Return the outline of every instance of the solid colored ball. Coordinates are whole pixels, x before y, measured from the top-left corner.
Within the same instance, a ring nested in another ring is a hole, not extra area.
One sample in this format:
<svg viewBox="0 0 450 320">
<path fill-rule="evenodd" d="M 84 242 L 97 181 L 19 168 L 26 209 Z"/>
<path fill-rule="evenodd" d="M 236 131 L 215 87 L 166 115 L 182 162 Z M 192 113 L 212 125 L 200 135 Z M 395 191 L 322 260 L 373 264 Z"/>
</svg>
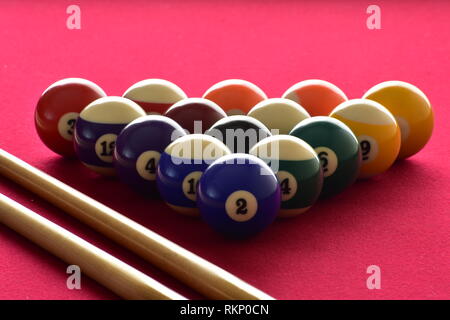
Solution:
<svg viewBox="0 0 450 320">
<path fill-rule="evenodd" d="M 196 133 L 202 134 L 211 127 L 215 123 L 221 119 L 226 117 L 226 113 L 215 103 L 209 100 L 200 98 L 189 98 L 178 102 L 169 108 L 164 115 L 176 121 L 183 129 L 187 130 L 189 134 Z"/>
<path fill-rule="evenodd" d="M 260 121 L 270 130 L 279 130 L 279 134 L 289 134 L 293 127 L 303 120 L 310 117 L 307 111 L 297 103 L 289 99 L 277 98 L 263 100 L 255 106 L 249 111 L 248 116 L 252 117 Z"/>
<path fill-rule="evenodd" d="M 170 143 L 180 137 L 185 135 L 184 131 L 176 122 L 169 118 L 158 115 L 147 115 L 149 116 L 140 117 L 128 124 L 121 132 L 117 138 L 115 146 L 114 157 L 114 163 L 118 177 L 123 181 L 144 195 L 153 196 L 157 195 L 156 180 L 157 167 L 162 153 Z"/>
<path fill-rule="evenodd" d="M 429 100 L 421 90 L 409 83 L 398 81 L 388 81 L 379 84 L 371 88 L 363 97 L 377 102 L 381 104 L 391 112 L 397 121 L 400 128 L 401 136 L 401 145 L 398 157 L 400 159 L 409 157 L 420 151 L 424 147 L 431 137 L 434 125 L 434 114 Z"/>
<path fill-rule="evenodd" d="M 361 165 L 361 154 L 358 141 L 350 128 L 340 121 L 330 117 L 319 116 L 304 120 L 301 122 L 291 131 L 291 135 L 303 140 L 311 146 L 317 154 L 321 164 L 324 178 L 323 187 L 321 195 L 324 197 L 331 196 L 339 193 L 352 184 L 357 179 Z"/>
<path fill-rule="evenodd" d="M 247 114 L 250 109 L 258 103 L 267 98 L 266 94 L 257 86 L 247 81 L 238 79 L 231 79 L 222 81 L 214 85 L 204 93 L 203 98 L 205 98 L 215 102 L 229 115 L 240 115 Z"/>
<path fill-rule="evenodd" d="M 271 135 L 271 133 L 267 127 L 258 120 L 251 117 L 239 115 L 233 115 L 225 118 L 215 123 L 206 133 L 224 142 L 233 153 L 248 153 L 251 148 L 259 141 Z"/>
<path fill-rule="evenodd" d="M 292 100 L 298 103 L 307 110 L 308 113 L 312 116 L 328 116 L 331 111 L 337 106 L 343 102 L 348 100 L 344 92 L 332 83 L 322 80 L 317 80 L 308 80 L 302 81 L 292 86 L 284 93 L 282 97 Z"/>
<path fill-rule="evenodd" d="M 135 102 L 141 106 L 147 114 L 164 114 L 174 103 L 187 98 L 187 96 L 180 87 L 169 81 L 161 79 L 146 79 L 138 82 L 127 89 L 123 96 Z"/>
<path fill-rule="evenodd" d="M 105 97 L 96 100 L 83 109 L 78 118 L 75 127 L 74 144 L 76 153 L 81 162 L 89 168 L 101 174 L 108 175 L 114 175 L 115 171 L 113 167 L 113 154 L 117 137 L 122 130 L 127 124 L 140 117 L 145 116 L 145 112 L 139 105 L 128 99 L 120 97 Z"/>
<path fill-rule="evenodd" d="M 365 99 L 355 99 L 345 102 L 333 110 L 330 116 L 335 118 L 345 123 L 352 131 L 355 135 L 360 145 L 362 157 L 362 164 L 360 169 L 359 178 L 365 178 L 370 177 L 381 173 L 385 171 L 393 164 L 399 153 L 401 140 L 399 127 L 393 115 L 384 107 L 380 104 L 374 101 Z"/>
<path fill-rule="evenodd" d="M 277 135 L 263 139 L 250 150 L 250 154 L 257 156 L 269 165 L 276 175 L 280 184 L 281 196 L 281 208 L 279 214 L 282 217 L 292 217 L 307 211 L 316 201 L 321 193 L 323 181 L 323 176 L 320 162 L 314 150 L 304 141 L 293 136 L 285 135 Z"/>
<path fill-rule="evenodd" d="M 266 163 L 252 155 L 240 154 L 233 154 L 218 159 L 205 171 L 200 180 L 198 188 L 198 204 L 202 217 L 213 229 L 227 236 L 239 238 L 251 236 L 267 228 L 276 217 L 280 208 L 280 188 L 276 177 Z"/>
<path fill-rule="evenodd" d="M 192 134 L 179 138 L 170 144 L 161 155 L 157 171 L 157 185 L 160 195 L 169 206 L 176 212 L 192 216 L 199 216 L 199 213 L 196 202 L 197 198 L 197 188 L 198 182 L 202 174 L 213 161 L 220 157 L 231 153 L 229 149 L 220 141 L 210 136 L 199 134 Z"/>
<path fill-rule="evenodd" d="M 106 96 L 105 92 L 97 85 L 90 81 L 79 78 L 67 78 L 56 82 L 49 86 L 42 94 L 37 104 L 35 112 L 35 127 L 40 138 L 47 147 L 53 151 L 63 156 L 74 156 L 73 139 L 74 126 L 79 114 L 88 104 L 97 99 Z"/>
</svg>

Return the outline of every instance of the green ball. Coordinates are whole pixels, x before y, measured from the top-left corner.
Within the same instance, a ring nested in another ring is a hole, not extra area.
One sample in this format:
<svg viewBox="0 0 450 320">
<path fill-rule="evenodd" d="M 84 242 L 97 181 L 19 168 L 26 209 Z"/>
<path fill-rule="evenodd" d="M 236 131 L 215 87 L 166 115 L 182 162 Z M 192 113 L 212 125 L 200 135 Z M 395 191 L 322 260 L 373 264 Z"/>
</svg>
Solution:
<svg viewBox="0 0 450 320">
<path fill-rule="evenodd" d="M 279 216 L 284 217 L 294 216 L 302 213 L 308 210 L 317 200 L 321 192 L 323 180 L 322 172 L 320 162 L 314 150 L 305 142 L 300 139 L 287 135 L 278 135 L 264 138 L 250 150 L 250 153 L 257 156 L 268 164 L 276 175 L 280 185 L 282 201 Z"/>
<path fill-rule="evenodd" d="M 319 116 L 303 120 L 293 128 L 290 134 L 307 142 L 314 149 L 318 156 L 322 166 L 324 178 L 324 182 L 321 196 L 326 197 L 338 194 L 351 185 L 357 178 L 361 164 L 361 153 L 358 141 L 350 128 L 340 121 L 330 117 Z"/>
</svg>

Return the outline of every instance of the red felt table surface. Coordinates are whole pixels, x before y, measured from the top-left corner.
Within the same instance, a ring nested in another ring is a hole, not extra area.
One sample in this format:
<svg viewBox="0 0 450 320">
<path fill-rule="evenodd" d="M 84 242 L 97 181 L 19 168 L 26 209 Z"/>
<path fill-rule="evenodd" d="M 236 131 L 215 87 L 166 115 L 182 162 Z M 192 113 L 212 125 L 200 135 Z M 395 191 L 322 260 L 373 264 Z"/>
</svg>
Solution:
<svg viewBox="0 0 450 320">
<path fill-rule="evenodd" d="M 450 1 L 375 1 L 381 9 L 382 30 L 369 30 L 366 26 L 368 1 L 76 1 L 81 9 L 81 30 L 68 30 L 66 9 L 70 1 L 0 1 L 0 147 L 224 268 L 279 299 L 449 299 L 450 295 L 449 125 L 450 121 L 449 63 L 450 43 L 448 22 L 450 18 Z M 134 82 L 147 78 L 164 78 L 179 84 L 189 96 L 200 96 L 212 83 L 229 78 L 242 78 L 256 83 L 271 97 L 279 97 L 291 84 L 314 77 L 331 81 L 343 89 L 350 98 L 358 98 L 371 86 L 385 80 L 403 80 L 415 84 L 427 94 L 435 109 L 435 129 L 431 140 L 421 152 L 410 159 L 396 164 L 387 172 L 370 180 L 360 181 L 338 196 L 318 203 L 307 213 L 297 218 L 277 221 L 259 236 L 243 241 L 230 241 L 217 234 L 201 221 L 181 216 L 171 211 L 160 201 L 143 199 L 116 180 L 102 178 L 89 171 L 76 161 L 64 160 L 44 147 L 34 130 L 33 117 L 34 107 L 42 91 L 51 83 L 64 77 L 83 77 L 98 83 L 109 95 L 120 95 Z M 108 299 L 117 297 L 90 279 L 82 278 L 82 290 L 67 290 L 67 265 L 0 224 L 0 299 Z M 191 298 L 199 296 L 129 252 L 119 247 L 49 204 L 7 180 L 0 177 L 0 192 L 10 197 L 104 249 Z M 371 264 L 381 267 L 381 290 L 369 290 L 366 285 L 367 269 Z"/>
</svg>

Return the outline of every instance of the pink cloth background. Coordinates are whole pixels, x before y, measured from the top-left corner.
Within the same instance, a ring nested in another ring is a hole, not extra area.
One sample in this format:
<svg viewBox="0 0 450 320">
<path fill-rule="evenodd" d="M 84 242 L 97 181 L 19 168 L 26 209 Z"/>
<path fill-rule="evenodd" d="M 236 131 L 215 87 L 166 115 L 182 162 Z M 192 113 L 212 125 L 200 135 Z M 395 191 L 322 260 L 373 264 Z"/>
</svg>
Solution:
<svg viewBox="0 0 450 320">
<path fill-rule="evenodd" d="M 217 264 L 279 299 L 450 299 L 449 125 L 450 121 L 449 101 L 450 43 L 448 22 L 450 18 L 450 1 L 223 1 L 81 1 L 82 30 L 68 30 L 66 9 L 72 1 L 0 1 L 0 146 L 6 150 Z M 163 78 L 176 82 L 191 96 L 201 96 L 210 85 L 227 78 L 242 78 L 256 83 L 271 97 L 279 97 L 289 86 L 303 79 L 319 78 L 331 81 L 343 89 L 350 98 L 359 98 L 370 86 L 385 80 L 403 80 L 415 84 L 427 94 L 435 108 L 436 126 L 432 139 L 424 150 L 409 160 L 398 163 L 386 173 L 372 179 L 359 182 L 338 196 L 319 203 L 308 213 L 295 219 L 278 221 L 262 234 L 247 241 L 230 241 L 213 232 L 204 223 L 175 214 L 158 201 L 144 200 L 116 181 L 98 177 L 74 161 L 64 160 L 45 148 L 38 138 L 33 125 L 34 107 L 42 91 L 53 82 L 64 77 L 83 77 L 98 83 L 109 95 L 120 95 L 134 82 L 147 78 Z M 88 278 L 82 278 L 82 291 L 66 289 L 67 265 L 0 224 L 0 299 L 108 299 L 117 297 Z M 121 249 L 64 213 L 5 179 L 0 178 L 0 191 L 140 269 L 189 297 L 198 296 L 125 250 Z M 371 4 L 378 4 L 382 11 L 382 30 L 371 31 L 366 28 L 366 8 Z M 374 264 L 380 266 L 382 273 L 381 290 L 368 290 L 366 268 Z"/>
</svg>

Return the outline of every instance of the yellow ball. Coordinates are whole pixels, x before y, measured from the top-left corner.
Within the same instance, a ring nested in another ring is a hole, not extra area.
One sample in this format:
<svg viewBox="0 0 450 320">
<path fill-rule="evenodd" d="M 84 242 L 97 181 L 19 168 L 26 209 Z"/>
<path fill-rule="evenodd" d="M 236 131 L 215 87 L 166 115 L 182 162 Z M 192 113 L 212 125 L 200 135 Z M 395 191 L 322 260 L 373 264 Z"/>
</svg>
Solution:
<svg viewBox="0 0 450 320">
<path fill-rule="evenodd" d="M 277 98 L 262 100 L 249 111 L 248 116 L 255 118 L 264 124 L 268 129 L 273 130 L 271 129 L 279 130 L 279 134 L 287 134 L 300 122 L 305 119 L 310 117 L 307 111 L 297 103 L 289 99 Z"/>
<path fill-rule="evenodd" d="M 400 129 L 393 115 L 384 107 L 375 101 L 363 99 L 353 99 L 345 102 L 336 107 L 331 113 L 330 116 L 344 122 L 353 132 L 357 138 L 360 145 L 362 156 L 362 165 L 360 169 L 359 178 L 367 178 L 381 173 L 387 170 L 393 163 L 397 157 L 400 149 Z"/>
<path fill-rule="evenodd" d="M 379 84 L 371 88 L 363 97 L 380 103 L 390 111 L 396 119 L 400 128 L 401 134 L 401 146 L 398 158 L 400 159 L 410 157 L 422 149 L 431 137 L 434 125 L 434 114 L 429 100 L 421 90 L 409 83 L 398 81 L 388 81 Z"/>
</svg>

